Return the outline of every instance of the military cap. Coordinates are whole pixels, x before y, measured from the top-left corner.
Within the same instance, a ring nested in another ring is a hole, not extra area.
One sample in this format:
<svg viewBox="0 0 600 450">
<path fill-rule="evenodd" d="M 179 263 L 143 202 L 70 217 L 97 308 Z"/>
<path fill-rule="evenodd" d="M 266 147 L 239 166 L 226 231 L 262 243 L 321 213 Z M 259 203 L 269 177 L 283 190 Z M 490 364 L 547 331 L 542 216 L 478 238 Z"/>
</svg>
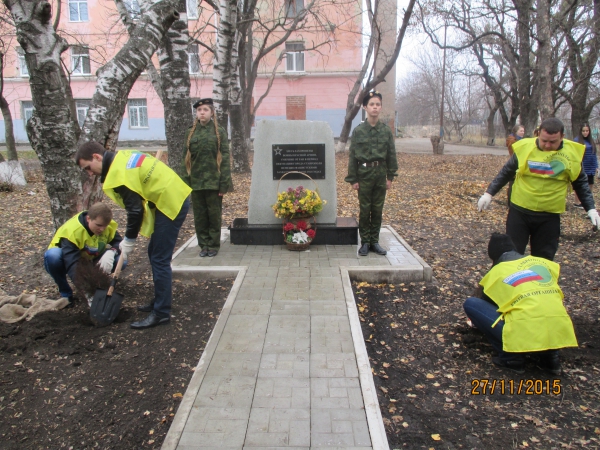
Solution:
<svg viewBox="0 0 600 450">
<path fill-rule="evenodd" d="M 369 101 L 372 97 L 378 97 L 382 102 L 382 94 L 377 91 L 375 91 L 373 90 L 366 94 L 362 101 L 362 105 L 366 107 Z"/>
<path fill-rule="evenodd" d="M 202 105 L 213 105 L 213 101 L 212 98 L 205 98 L 199 100 L 193 104 L 193 108 L 195 109 Z"/>
</svg>

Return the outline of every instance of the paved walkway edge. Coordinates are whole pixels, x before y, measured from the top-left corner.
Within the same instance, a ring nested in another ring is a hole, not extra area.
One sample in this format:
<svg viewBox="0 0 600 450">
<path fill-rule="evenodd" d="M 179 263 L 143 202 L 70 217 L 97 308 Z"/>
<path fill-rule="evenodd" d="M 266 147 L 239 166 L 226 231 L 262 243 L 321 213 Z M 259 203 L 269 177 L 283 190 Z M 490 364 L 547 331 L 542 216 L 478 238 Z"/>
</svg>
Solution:
<svg viewBox="0 0 600 450">
<path fill-rule="evenodd" d="M 362 332 L 355 299 L 353 292 L 348 268 L 340 267 L 344 292 L 358 369 L 361 388 L 367 421 L 373 450 L 389 450 L 389 447 L 381 413 L 368 355 Z"/>
<path fill-rule="evenodd" d="M 188 267 L 184 268 L 174 267 L 173 272 L 174 277 L 182 273 L 196 275 L 201 278 L 212 277 L 216 276 L 221 278 L 237 275 L 233 285 L 209 339 L 194 372 L 161 448 L 163 450 L 176 450 L 195 400 L 212 358 L 215 352 L 233 306 L 236 297 L 242 284 L 247 268 L 243 267 L 230 267 L 213 269 L 202 267 Z M 189 244 L 191 239 L 176 253 L 174 257 Z"/>
<path fill-rule="evenodd" d="M 385 225 L 384 228 L 388 229 L 409 252 L 422 266 L 423 277 L 422 281 L 428 281 L 426 282 L 432 281 L 432 269 L 412 248 L 396 231 L 393 227 L 389 225 Z"/>
</svg>

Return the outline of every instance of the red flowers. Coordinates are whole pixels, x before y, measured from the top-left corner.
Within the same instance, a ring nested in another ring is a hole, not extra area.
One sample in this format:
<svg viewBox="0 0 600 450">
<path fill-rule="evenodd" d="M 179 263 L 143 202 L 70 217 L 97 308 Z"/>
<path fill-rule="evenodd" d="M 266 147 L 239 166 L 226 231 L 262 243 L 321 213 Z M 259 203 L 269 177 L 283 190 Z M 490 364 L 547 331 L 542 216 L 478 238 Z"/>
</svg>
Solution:
<svg viewBox="0 0 600 450">
<path fill-rule="evenodd" d="M 306 231 L 307 236 L 312 240 L 315 237 L 316 233 L 314 229 L 310 229 Z"/>
<path fill-rule="evenodd" d="M 298 221 L 296 225 L 298 229 L 302 231 L 306 231 L 308 227 L 307 223 L 305 221 L 301 220 L 299 221 Z"/>
<path fill-rule="evenodd" d="M 284 227 L 284 231 L 287 232 L 294 230 L 295 228 L 294 224 L 290 222 L 287 222 Z"/>
</svg>

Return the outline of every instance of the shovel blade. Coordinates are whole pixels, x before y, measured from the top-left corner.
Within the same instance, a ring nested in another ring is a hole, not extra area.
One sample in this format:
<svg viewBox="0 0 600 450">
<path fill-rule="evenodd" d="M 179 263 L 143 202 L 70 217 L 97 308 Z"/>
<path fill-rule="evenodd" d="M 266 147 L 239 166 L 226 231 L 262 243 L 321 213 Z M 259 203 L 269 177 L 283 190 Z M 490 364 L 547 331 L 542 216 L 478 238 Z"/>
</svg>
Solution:
<svg viewBox="0 0 600 450">
<path fill-rule="evenodd" d="M 90 318 L 95 325 L 100 327 L 109 325 L 114 321 L 118 314 L 124 298 L 122 295 L 115 292 L 110 296 L 107 295 L 107 290 L 97 289 L 93 298 L 90 308 Z"/>
</svg>

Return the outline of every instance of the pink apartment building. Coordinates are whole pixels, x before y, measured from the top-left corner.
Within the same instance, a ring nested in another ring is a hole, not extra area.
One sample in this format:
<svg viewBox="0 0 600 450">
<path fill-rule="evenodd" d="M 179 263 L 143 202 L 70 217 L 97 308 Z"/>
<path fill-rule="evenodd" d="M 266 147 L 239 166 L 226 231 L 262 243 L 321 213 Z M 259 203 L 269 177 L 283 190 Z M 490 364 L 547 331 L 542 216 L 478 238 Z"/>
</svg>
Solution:
<svg viewBox="0 0 600 450">
<path fill-rule="evenodd" d="M 339 135 L 344 118 L 347 96 L 355 81 L 362 63 L 361 34 L 356 32 L 343 32 L 337 29 L 336 41 L 317 52 L 305 51 L 316 38 L 310 31 L 298 32 L 266 60 L 264 75 L 257 80 L 254 92 L 255 100 L 265 91 L 274 62 L 280 52 L 285 52 L 286 56 L 279 68 L 269 95 L 260 105 L 256 119 L 305 120 L 325 121 L 329 123 L 335 136 Z M 126 36 L 113 3 L 99 0 L 68 0 L 61 13 L 60 32 L 71 45 L 63 55 L 63 62 L 70 72 L 71 85 L 80 123 L 84 120 L 96 85 L 95 72 L 120 49 Z M 120 140 L 165 140 L 163 107 L 146 74 L 142 74 L 131 91 L 120 132 Z M 10 105 L 16 142 L 28 142 L 24 124 L 33 112 L 27 68 L 22 50 L 13 36 L 13 51 L 8 53 L 4 69 L 4 95 Z M 190 44 L 188 58 L 191 81 L 190 105 L 196 98 L 212 97 L 212 54 L 197 44 Z M 214 42 L 214 29 L 198 34 L 198 30 L 209 20 L 214 21 L 214 17 L 208 17 L 209 11 L 199 11 L 196 0 L 188 0 L 188 16 L 190 35 L 206 43 Z M 137 0 L 130 0 L 128 5 L 133 16 L 140 10 Z M 354 21 L 355 28 L 360 29 L 361 18 L 358 1 Z M 304 0 L 284 0 L 293 2 L 292 8 L 302 7 Z M 4 142 L 4 125 L 0 125 L 0 141 Z M 360 122 L 360 116 L 356 116 L 355 125 Z"/>
</svg>

